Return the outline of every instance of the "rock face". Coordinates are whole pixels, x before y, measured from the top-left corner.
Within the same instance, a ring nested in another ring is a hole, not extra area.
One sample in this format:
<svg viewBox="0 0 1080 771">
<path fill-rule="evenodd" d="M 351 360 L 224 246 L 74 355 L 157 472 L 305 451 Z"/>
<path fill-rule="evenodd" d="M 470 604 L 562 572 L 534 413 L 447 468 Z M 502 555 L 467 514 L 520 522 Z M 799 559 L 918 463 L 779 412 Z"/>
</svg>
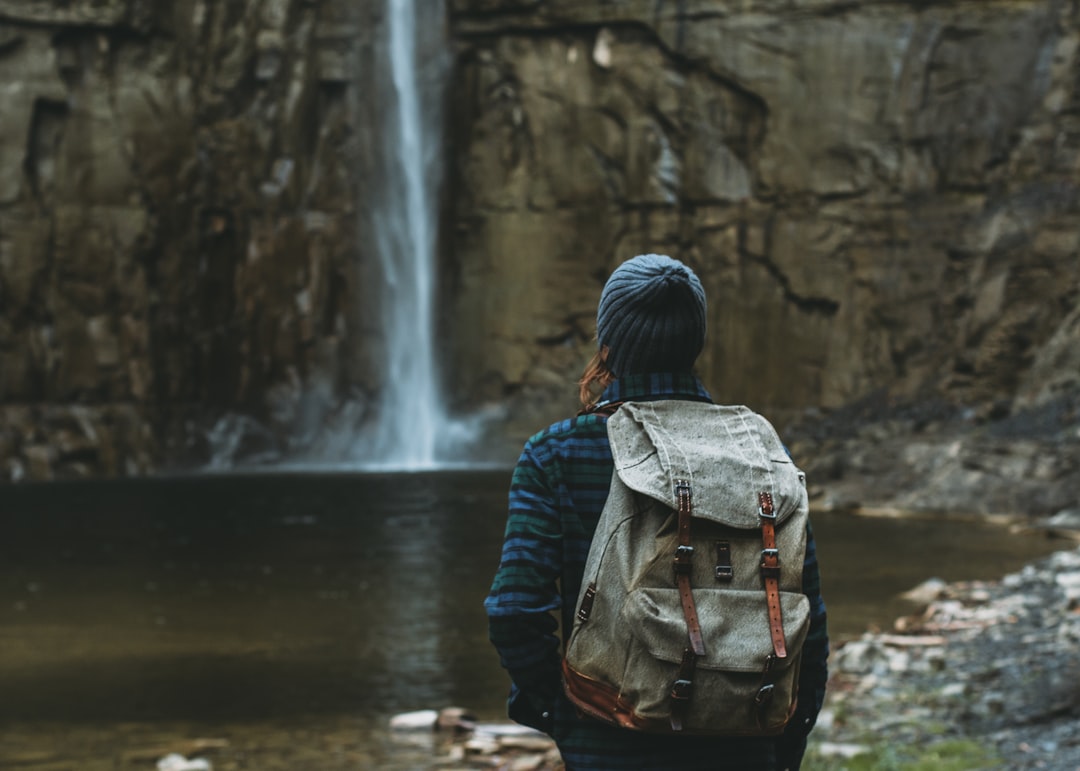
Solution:
<svg viewBox="0 0 1080 771">
<path fill-rule="evenodd" d="M 699 369 L 717 397 L 777 414 L 810 406 L 839 407 L 880 391 L 894 400 L 939 399 L 955 404 L 1035 405 L 1077 391 L 1080 212 L 1080 91 L 1077 83 L 1080 18 L 1074 3 L 1021 0 L 921 4 L 837 2 L 832 0 L 637 2 L 453 0 L 458 48 L 453 229 L 456 386 L 464 395 L 517 399 L 522 424 L 572 409 L 573 381 L 592 350 L 595 306 L 605 277 L 617 263 L 641 251 L 678 255 L 701 273 L 709 295 L 710 335 Z"/>
<path fill-rule="evenodd" d="M 368 3 L 255 0 L 236 4 L 181 0 L 163 5 L 135 0 L 60 3 L 8 0 L 0 11 L 0 302 L 0 478 L 140 473 L 184 452 L 184 441 L 197 441 L 196 421 L 236 409 L 260 416 L 301 394 L 317 378 L 364 385 L 363 314 L 349 290 L 362 280 L 365 258 L 357 253 L 359 188 L 366 141 L 356 127 L 370 122 L 371 34 L 379 22 Z"/>
<path fill-rule="evenodd" d="M 958 0 L 930 3 L 864 3 L 833 0 L 623 0 L 448 0 L 455 63 L 450 85 L 439 329 L 448 389 L 457 405 L 502 404 L 512 417 L 491 432 L 517 439 L 574 409 L 574 382 L 593 349 L 595 304 L 609 270 L 634 253 L 661 250 L 697 268 L 709 293 L 710 334 L 699 371 L 720 400 L 749 404 L 781 422 L 811 407 L 930 404 L 991 418 L 1054 414 L 1080 428 L 1080 186 L 1080 11 L 1067 0 Z M 247 0 L 242 3 L 6 0 L 0 17 L 0 479 L 142 472 L 188 459 L 202 463 L 224 444 L 229 458 L 319 444 L 319 426 L 362 424 L 378 394 L 379 318 L 364 290 L 372 285 L 371 213 L 379 196 L 375 135 L 380 118 L 381 1 Z"/>
</svg>

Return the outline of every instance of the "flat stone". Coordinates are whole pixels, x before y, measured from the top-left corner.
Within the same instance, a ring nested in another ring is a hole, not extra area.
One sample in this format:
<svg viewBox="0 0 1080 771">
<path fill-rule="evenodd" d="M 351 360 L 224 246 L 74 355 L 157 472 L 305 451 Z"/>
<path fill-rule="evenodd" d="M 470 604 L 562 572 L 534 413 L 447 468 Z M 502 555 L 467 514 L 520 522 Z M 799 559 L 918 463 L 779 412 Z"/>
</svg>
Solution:
<svg viewBox="0 0 1080 771">
<path fill-rule="evenodd" d="M 944 595 L 947 585 L 944 581 L 938 578 L 931 578 L 916 587 L 901 594 L 902 598 L 917 604 L 927 605 L 936 600 L 941 599 Z"/>
<path fill-rule="evenodd" d="M 390 720 L 390 729 L 397 731 L 434 730 L 440 715 L 437 710 L 422 710 L 395 715 Z"/>
<path fill-rule="evenodd" d="M 507 736 L 500 739 L 500 744 L 504 749 L 513 750 L 520 750 L 532 752 L 545 752 L 554 746 L 554 741 L 550 737 L 542 736 Z"/>
<path fill-rule="evenodd" d="M 212 771 L 212 765 L 208 760 L 201 758 L 189 759 L 180 754 L 174 753 L 164 757 L 157 762 L 157 767 L 158 771 Z"/>
<path fill-rule="evenodd" d="M 479 736 L 476 736 L 466 741 L 464 745 L 467 753 L 483 755 L 493 755 L 500 751 L 501 747 L 500 742 L 492 738 Z"/>
</svg>

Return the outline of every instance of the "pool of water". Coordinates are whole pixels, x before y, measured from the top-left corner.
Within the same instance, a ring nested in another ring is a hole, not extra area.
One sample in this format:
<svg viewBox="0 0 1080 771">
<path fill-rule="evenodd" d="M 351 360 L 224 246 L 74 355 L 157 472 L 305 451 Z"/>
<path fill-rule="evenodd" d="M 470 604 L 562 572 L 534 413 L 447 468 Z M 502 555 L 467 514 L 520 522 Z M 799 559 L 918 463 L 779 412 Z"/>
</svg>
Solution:
<svg viewBox="0 0 1080 771">
<path fill-rule="evenodd" d="M 488 641 L 482 601 L 499 558 L 508 472 L 412 474 L 212 476 L 0 488 L 0 766 L 36 769 L 154 768 L 156 759 L 171 751 L 216 753 L 215 768 L 424 769 L 438 749 L 427 740 L 400 743 L 384 731 L 388 716 L 403 711 L 461 704 L 485 719 L 500 719 L 507 682 Z M 832 634 L 844 638 L 910 610 L 895 595 L 932 576 L 953 580 L 998 577 L 1058 545 L 989 525 L 947 521 L 864 519 L 832 513 L 814 516 Z"/>
</svg>

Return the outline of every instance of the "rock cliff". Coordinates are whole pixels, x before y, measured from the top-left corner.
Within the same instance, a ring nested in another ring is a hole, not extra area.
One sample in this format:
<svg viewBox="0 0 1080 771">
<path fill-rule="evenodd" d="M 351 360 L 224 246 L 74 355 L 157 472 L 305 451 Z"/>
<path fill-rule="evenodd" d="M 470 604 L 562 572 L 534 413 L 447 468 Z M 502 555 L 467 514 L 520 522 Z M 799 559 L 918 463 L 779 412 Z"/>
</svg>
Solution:
<svg viewBox="0 0 1080 771">
<path fill-rule="evenodd" d="M 457 93 L 454 233 L 457 382 L 467 394 L 485 388 L 492 399 L 521 390 L 563 390 L 592 345 L 594 306 L 604 279 L 614 264 L 641 251 L 678 255 L 702 273 L 710 294 L 710 338 L 700 371 L 720 397 L 769 409 L 842 406 L 881 389 L 906 400 L 927 393 L 961 403 L 1046 399 L 1050 389 L 1076 383 L 1080 137 L 1076 3 L 1017 0 L 943 3 L 799 1 L 582 3 L 566 1 L 454 0 L 455 27 L 460 47 Z"/>
<path fill-rule="evenodd" d="M 370 122 L 372 32 L 378 17 L 362 4 L 279 0 L 215 3 L 198 0 L 152 3 L 135 0 L 56 2 L 5 0 L 0 12 L 0 327 L 0 478 L 142 473 L 186 452 L 206 456 L 198 423 L 235 409 L 260 417 L 295 400 L 314 376 L 364 386 L 363 350 L 364 311 L 353 299 L 367 260 L 357 252 L 366 136 L 357 127 Z"/>
<path fill-rule="evenodd" d="M 1049 513 L 1080 500 L 1080 226 L 1080 81 L 1080 12 L 1076 3 L 1017 0 L 930 3 L 811 0 L 609 2 L 453 0 L 459 59 L 456 93 L 453 243 L 456 385 L 464 393 L 511 401 L 520 437 L 555 412 L 572 410 L 572 383 L 593 348 L 594 308 L 605 277 L 622 259 L 655 250 L 681 257 L 701 273 L 709 295 L 710 334 L 699 370 L 717 399 L 750 404 L 778 422 L 818 485 L 818 505 Z"/>
<path fill-rule="evenodd" d="M 490 403 L 508 406 L 510 418 L 491 432 L 517 439 L 574 408 L 574 381 L 593 349 L 595 304 L 608 271 L 634 253 L 661 250 L 697 268 L 709 292 L 710 334 L 699 371 L 718 399 L 754 406 L 808 441 L 844 442 L 875 421 L 889 438 L 941 425 L 959 427 L 1004 420 L 1026 437 L 1039 429 L 1025 414 L 1050 415 L 1055 438 L 1074 442 L 1080 399 L 1080 8 L 1070 0 L 957 0 L 931 3 L 822 0 L 448 0 L 454 57 L 447 131 L 440 340 L 448 391 L 463 410 Z M 203 430 L 225 414 L 268 430 L 221 429 L 256 450 L 289 448 L 297 428 L 359 413 L 377 390 L 378 324 L 361 292 L 372 270 L 365 237 L 370 225 L 381 15 L 376 3 L 335 0 L 248 0 L 242 3 L 6 0 L 0 14 L 0 360 L 0 461 L 8 478 L 138 472 L 211 453 Z M 859 454 L 841 443 L 824 456 Z"/>
</svg>

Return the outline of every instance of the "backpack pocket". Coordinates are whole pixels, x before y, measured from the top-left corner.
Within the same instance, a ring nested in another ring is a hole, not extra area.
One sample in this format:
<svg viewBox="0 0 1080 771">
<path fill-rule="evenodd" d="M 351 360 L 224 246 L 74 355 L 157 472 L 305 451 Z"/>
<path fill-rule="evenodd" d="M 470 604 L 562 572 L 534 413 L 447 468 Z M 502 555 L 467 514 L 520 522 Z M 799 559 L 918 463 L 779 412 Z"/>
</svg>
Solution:
<svg viewBox="0 0 1080 771">
<path fill-rule="evenodd" d="M 695 588 L 693 592 L 706 647 L 706 655 L 698 659 L 697 666 L 707 669 L 760 673 L 773 650 L 765 593 L 757 591 L 705 588 Z M 678 589 L 649 587 L 633 590 L 628 594 L 622 610 L 622 618 L 637 641 L 656 659 L 678 665 L 685 647 L 686 626 Z M 789 650 L 800 650 L 808 630 L 810 609 L 808 599 L 801 593 L 781 592 L 780 596 L 786 642 Z"/>
<path fill-rule="evenodd" d="M 694 588 L 694 596 L 705 645 L 705 655 L 697 659 L 693 679 L 693 693 L 686 714 L 686 733 L 749 734 L 776 733 L 782 730 L 795 706 L 800 654 L 774 660 L 764 591 Z M 621 696 L 643 720 L 661 724 L 669 720 L 671 712 L 671 690 L 687 645 L 686 626 L 677 588 L 651 588 L 635 589 L 628 594 L 620 615 L 631 639 Z M 808 630 L 810 610 L 807 598 L 800 593 L 786 592 L 780 593 L 785 637 L 789 651 L 800 651 Z M 766 684 L 768 697 L 763 703 L 761 693 Z"/>
</svg>

